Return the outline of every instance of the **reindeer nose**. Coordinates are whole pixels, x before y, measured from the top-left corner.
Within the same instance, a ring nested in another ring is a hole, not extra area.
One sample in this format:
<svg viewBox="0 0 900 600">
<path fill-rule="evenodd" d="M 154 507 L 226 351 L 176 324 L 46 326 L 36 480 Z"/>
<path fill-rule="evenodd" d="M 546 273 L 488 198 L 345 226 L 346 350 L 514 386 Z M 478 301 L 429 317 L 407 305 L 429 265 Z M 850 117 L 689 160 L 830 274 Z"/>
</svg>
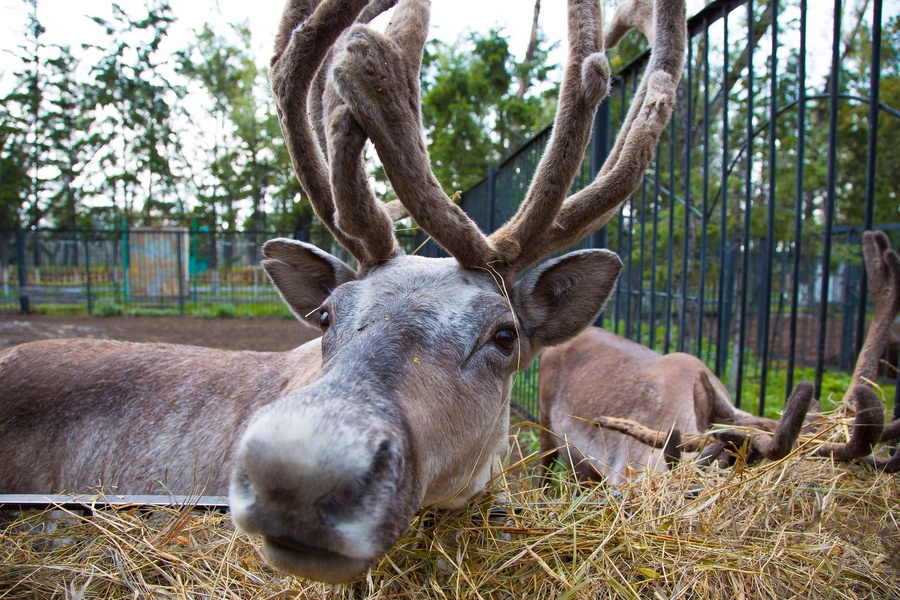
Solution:
<svg viewBox="0 0 900 600">
<path fill-rule="evenodd" d="M 365 506 L 368 496 L 377 495 L 380 486 L 392 487 L 392 481 L 398 472 L 399 458 L 390 439 L 383 437 L 379 440 L 359 440 L 354 447 L 347 447 L 337 442 L 333 448 L 313 440 L 298 439 L 288 444 L 262 439 L 250 439 L 240 453 L 247 489 L 255 498 L 257 503 L 273 510 L 316 518 L 326 525 L 352 518 Z"/>
<path fill-rule="evenodd" d="M 410 492 L 412 460 L 405 430 L 380 414 L 358 406 L 351 411 L 340 397 L 320 401 L 322 397 L 299 394 L 284 398 L 261 411 L 250 422 L 235 450 L 229 496 L 232 519 L 241 531 L 263 536 L 263 551 L 270 562 L 283 571 L 324 581 L 343 582 L 360 574 L 390 546 L 407 527 L 415 511 L 421 506 L 421 496 Z"/>
</svg>

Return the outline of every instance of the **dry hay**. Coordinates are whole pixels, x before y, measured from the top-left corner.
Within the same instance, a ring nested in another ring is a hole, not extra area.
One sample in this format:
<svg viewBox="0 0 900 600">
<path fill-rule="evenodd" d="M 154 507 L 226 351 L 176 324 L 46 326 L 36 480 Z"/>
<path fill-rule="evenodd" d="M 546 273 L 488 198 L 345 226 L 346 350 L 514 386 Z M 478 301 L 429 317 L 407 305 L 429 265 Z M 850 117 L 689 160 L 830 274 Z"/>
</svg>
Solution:
<svg viewBox="0 0 900 600">
<path fill-rule="evenodd" d="M 193 511 L 189 508 L 102 510 L 87 518 L 72 514 L 38 534 L 33 530 L 41 515 L 26 516 L 0 530 L 0 599 L 64 598 L 71 599 L 119 598 L 252 599 L 336 598 L 660 598 L 693 597 L 738 598 L 897 598 L 900 581 L 900 491 L 897 478 L 876 472 L 862 464 L 836 464 L 796 452 L 780 462 L 727 470 L 702 470 L 688 464 L 652 477 L 635 477 L 630 486 L 580 488 L 567 473 L 554 475 L 549 489 L 536 489 L 521 477 L 523 464 L 535 464 L 535 455 L 507 470 L 495 481 L 493 493 L 506 496 L 506 510 L 499 517 L 490 497 L 463 510 L 446 513 L 423 512 L 388 557 L 355 584 L 334 587 L 297 579 L 272 571 L 247 535 L 236 533 L 226 515 Z"/>
</svg>

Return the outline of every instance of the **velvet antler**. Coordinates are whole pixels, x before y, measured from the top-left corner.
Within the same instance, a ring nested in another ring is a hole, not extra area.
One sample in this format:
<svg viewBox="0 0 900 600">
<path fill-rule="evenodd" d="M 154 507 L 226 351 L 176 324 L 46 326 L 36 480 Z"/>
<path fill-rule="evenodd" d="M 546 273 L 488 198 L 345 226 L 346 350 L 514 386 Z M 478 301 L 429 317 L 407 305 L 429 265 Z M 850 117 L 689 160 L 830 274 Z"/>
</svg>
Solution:
<svg viewBox="0 0 900 600">
<path fill-rule="evenodd" d="M 335 55 L 329 81 L 362 132 L 352 132 L 350 140 L 357 143 L 363 131 L 373 142 L 395 192 L 414 220 L 465 267 L 491 267 L 509 279 L 546 255 L 580 239 L 603 224 L 615 208 L 635 189 L 651 158 L 660 133 L 669 118 L 683 64 L 686 34 L 684 0 L 658 0 L 651 11 L 649 0 L 636 0 L 643 12 L 632 10 L 614 19 L 610 27 L 616 30 L 635 24 L 634 14 L 644 14 L 643 30 L 651 29 L 646 20 L 655 13 L 653 36 L 658 42 L 611 156 L 596 181 L 580 193 L 565 199 L 585 153 L 596 105 L 606 96 L 609 74 L 603 39 L 601 10 L 597 0 L 568 0 L 569 52 L 552 137 L 538 167 L 530 189 L 517 214 L 489 238 L 483 235 L 473 221 L 445 194 L 430 169 L 428 155 L 422 135 L 419 81 L 421 54 L 426 38 L 429 14 L 428 3 L 421 0 L 400 0 L 384 35 L 359 24 L 347 34 L 345 48 Z"/>
</svg>

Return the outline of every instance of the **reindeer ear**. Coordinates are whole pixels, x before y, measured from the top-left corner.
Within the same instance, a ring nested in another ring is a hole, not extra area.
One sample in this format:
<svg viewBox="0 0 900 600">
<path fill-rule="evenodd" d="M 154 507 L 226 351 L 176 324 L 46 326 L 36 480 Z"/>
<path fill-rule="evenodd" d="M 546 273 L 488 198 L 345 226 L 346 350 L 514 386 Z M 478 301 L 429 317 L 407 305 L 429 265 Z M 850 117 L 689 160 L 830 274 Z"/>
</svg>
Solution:
<svg viewBox="0 0 900 600">
<path fill-rule="evenodd" d="M 319 307 L 335 288 L 342 284 L 356 279 L 356 272 L 340 260 L 310 244 L 283 238 L 277 238 L 266 242 L 263 248 L 264 259 L 261 264 L 282 298 L 294 314 L 306 325 L 317 326 L 318 318 L 311 314 Z"/>
<path fill-rule="evenodd" d="M 617 254 L 607 250 L 583 250 L 570 253 L 541 265 L 517 283 L 515 296 L 518 302 L 525 327 L 534 343 L 543 346 L 551 346 L 561 344 L 576 335 L 595 320 L 613 289 L 623 265 Z"/>
</svg>

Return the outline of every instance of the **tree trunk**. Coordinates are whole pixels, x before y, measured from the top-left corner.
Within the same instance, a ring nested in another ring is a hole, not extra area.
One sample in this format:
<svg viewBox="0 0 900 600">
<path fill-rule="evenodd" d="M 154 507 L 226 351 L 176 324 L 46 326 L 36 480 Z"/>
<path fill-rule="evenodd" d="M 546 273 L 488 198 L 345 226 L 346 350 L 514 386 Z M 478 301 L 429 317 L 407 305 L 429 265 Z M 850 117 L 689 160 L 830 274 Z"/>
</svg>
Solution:
<svg viewBox="0 0 900 600">
<path fill-rule="evenodd" d="M 522 73 L 519 83 L 517 94 L 519 100 L 523 99 L 530 85 L 530 67 L 534 60 L 536 51 L 538 26 L 540 9 L 540 0 L 535 0 L 532 27 L 529 42 L 523 63 L 529 67 L 527 71 Z"/>
</svg>

